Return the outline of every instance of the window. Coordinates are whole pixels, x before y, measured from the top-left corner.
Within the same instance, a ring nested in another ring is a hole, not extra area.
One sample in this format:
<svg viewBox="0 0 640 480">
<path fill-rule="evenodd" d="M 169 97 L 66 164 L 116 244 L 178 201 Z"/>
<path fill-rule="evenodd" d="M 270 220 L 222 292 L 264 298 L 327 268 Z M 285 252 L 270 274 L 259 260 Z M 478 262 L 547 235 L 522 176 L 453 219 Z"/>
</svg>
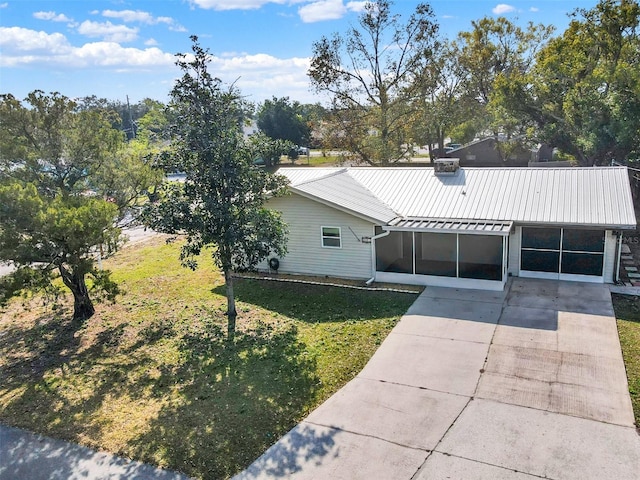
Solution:
<svg viewBox="0 0 640 480">
<path fill-rule="evenodd" d="M 416 232 L 416 273 L 426 275 L 457 277 L 457 256 L 456 235 L 445 233 L 424 233 Z"/>
<path fill-rule="evenodd" d="M 340 227 L 321 227 L 322 242 L 322 246 L 328 248 L 341 248 L 341 231 Z"/>
<path fill-rule="evenodd" d="M 459 277 L 466 278 L 494 280 L 498 281 L 502 279 L 503 255 L 503 237 L 495 235 L 458 235 L 459 250 L 458 259 Z"/>
<path fill-rule="evenodd" d="M 527 271 L 562 274 L 602 276 L 603 271 L 605 235 L 605 230 L 555 228 L 522 227 L 521 269 Z"/>
</svg>

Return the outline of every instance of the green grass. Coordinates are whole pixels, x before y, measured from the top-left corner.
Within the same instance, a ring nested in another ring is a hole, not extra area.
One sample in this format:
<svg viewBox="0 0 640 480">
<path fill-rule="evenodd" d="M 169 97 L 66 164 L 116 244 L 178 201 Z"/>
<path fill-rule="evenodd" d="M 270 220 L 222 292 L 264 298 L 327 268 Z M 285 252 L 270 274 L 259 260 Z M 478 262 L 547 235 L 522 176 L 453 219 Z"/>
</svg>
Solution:
<svg viewBox="0 0 640 480">
<path fill-rule="evenodd" d="M 629 389 L 634 412 L 636 426 L 640 427 L 640 298 L 634 296 L 620 295 L 612 295 L 614 308 L 616 314 L 619 336 L 629 385 Z"/>
<path fill-rule="evenodd" d="M 178 245 L 166 245 L 158 239 L 145 246 L 130 246 L 105 263 L 124 291 L 115 304 L 98 305 L 96 315 L 85 323 L 73 323 L 69 308 L 52 309 L 35 299 L 26 303 L 14 301 L 0 318 L 0 422 L 185 472 L 195 478 L 228 478 L 244 468 L 300 420 L 360 371 L 416 295 L 380 291 L 372 292 L 324 286 L 237 279 L 235 287 L 238 304 L 238 333 L 233 344 L 226 342 L 225 298 L 221 275 L 212 267 L 210 259 L 204 258 L 195 273 L 178 265 Z"/>
</svg>

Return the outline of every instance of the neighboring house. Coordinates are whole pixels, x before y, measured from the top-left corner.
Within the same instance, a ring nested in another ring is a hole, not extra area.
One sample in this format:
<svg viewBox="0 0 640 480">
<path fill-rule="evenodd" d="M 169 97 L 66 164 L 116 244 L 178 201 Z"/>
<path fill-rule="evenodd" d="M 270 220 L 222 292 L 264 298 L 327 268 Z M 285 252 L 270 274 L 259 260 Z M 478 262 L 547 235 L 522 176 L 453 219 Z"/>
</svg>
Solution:
<svg viewBox="0 0 640 480">
<path fill-rule="evenodd" d="M 502 290 L 509 275 L 610 283 L 617 280 L 623 229 L 634 229 L 636 224 L 627 171 L 625 167 L 558 168 L 458 168 L 453 160 L 439 160 L 436 168 L 281 168 L 278 172 L 289 178 L 291 195 L 270 199 L 269 206 L 281 212 L 289 227 L 288 255 L 278 259 L 280 273 L 330 276 L 385 282 Z M 269 269 L 265 261 L 261 269 Z"/>
<path fill-rule="evenodd" d="M 445 156 L 448 158 L 458 158 L 462 167 L 490 167 L 495 166 L 500 167 L 508 166 L 513 167 L 526 166 L 531 162 L 544 162 L 552 160 L 552 149 L 545 145 L 540 145 L 534 149 L 528 149 L 522 146 L 516 146 L 512 148 L 507 152 L 507 148 L 503 145 L 494 137 L 487 137 L 470 143 L 448 151 Z"/>
</svg>

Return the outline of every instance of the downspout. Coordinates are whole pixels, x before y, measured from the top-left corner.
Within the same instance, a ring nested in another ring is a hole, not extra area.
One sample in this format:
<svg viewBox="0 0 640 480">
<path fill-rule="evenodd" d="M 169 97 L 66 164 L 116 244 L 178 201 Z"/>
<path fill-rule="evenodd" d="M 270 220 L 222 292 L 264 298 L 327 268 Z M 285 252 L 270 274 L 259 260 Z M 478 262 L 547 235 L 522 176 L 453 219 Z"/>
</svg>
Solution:
<svg viewBox="0 0 640 480">
<path fill-rule="evenodd" d="M 369 285 L 375 281 L 376 275 L 376 268 L 375 241 L 380 238 L 388 236 L 392 232 L 389 230 L 384 230 L 381 234 L 373 236 L 371 239 L 372 251 L 371 249 L 372 261 L 372 277 L 366 281 L 366 285 Z"/>
</svg>

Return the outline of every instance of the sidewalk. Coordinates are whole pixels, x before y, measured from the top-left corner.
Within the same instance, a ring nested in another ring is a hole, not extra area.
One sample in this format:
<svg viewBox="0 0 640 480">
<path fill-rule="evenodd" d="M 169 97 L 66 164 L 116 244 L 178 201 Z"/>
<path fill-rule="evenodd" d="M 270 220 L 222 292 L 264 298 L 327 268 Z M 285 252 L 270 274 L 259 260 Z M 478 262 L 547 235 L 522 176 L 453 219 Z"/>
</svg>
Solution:
<svg viewBox="0 0 640 480">
<path fill-rule="evenodd" d="M 169 480 L 189 480 L 186 476 L 170 471 L 159 469 L 153 466 L 129 460 L 106 453 L 94 451 L 84 447 L 59 440 L 33 434 L 26 431 L 0 425 L 0 480 Z"/>
</svg>

